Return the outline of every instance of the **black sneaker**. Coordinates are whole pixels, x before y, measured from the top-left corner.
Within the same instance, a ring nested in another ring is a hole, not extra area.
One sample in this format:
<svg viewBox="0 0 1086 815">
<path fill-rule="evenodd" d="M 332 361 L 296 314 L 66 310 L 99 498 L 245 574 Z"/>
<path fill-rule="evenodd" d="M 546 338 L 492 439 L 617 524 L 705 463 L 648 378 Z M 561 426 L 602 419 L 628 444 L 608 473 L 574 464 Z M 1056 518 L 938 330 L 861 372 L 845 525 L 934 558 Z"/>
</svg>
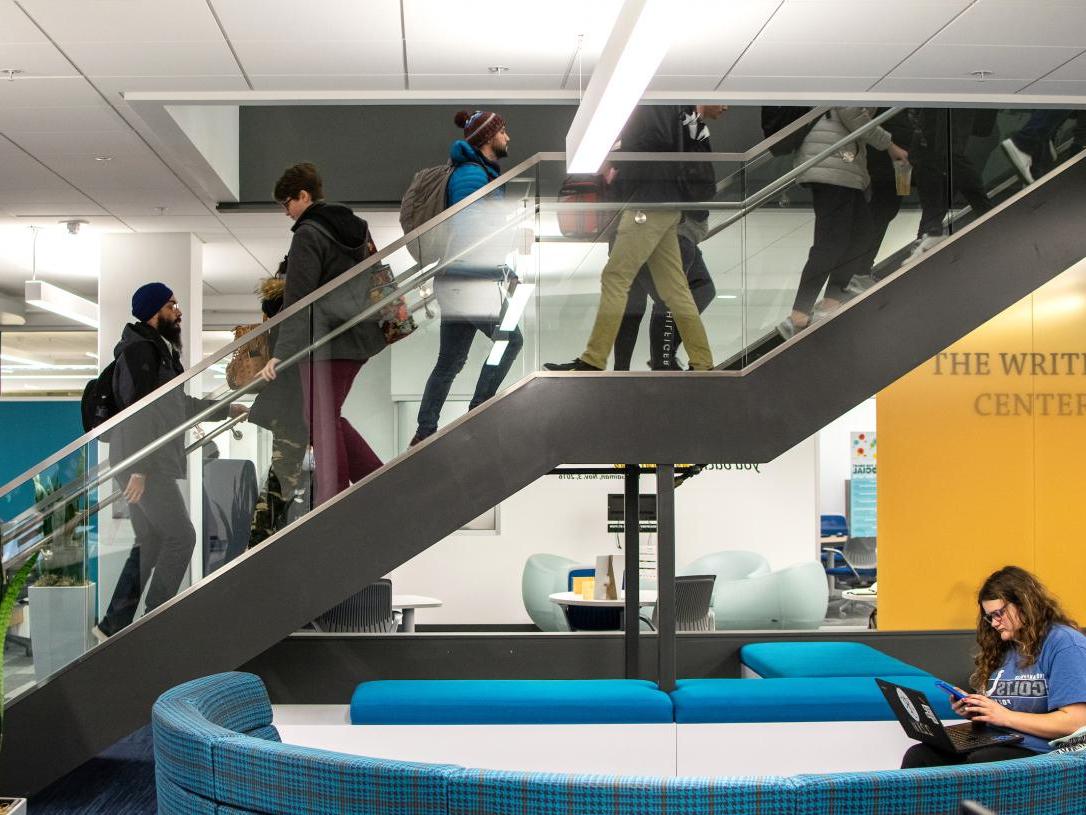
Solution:
<svg viewBox="0 0 1086 815">
<path fill-rule="evenodd" d="M 568 363 L 544 363 L 543 368 L 548 371 L 601 371 L 601 369 L 584 362 L 579 358 L 577 358 Z"/>
</svg>

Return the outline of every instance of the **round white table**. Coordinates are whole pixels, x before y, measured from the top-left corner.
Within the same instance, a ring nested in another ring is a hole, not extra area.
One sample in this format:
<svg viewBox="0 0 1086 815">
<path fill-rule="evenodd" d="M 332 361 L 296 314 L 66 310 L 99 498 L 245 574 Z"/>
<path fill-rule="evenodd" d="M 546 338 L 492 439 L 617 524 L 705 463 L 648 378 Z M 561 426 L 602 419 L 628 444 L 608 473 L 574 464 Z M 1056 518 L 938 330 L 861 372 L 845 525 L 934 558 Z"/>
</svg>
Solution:
<svg viewBox="0 0 1086 815">
<path fill-rule="evenodd" d="M 426 596 L 406 594 L 393 594 L 391 605 L 393 609 L 402 611 L 402 618 L 400 626 L 400 630 L 404 632 L 415 632 L 415 609 L 441 607 L 442 601 L 436 598 Z"/>
<path fill-rule="evenodd" d="M 865 588 L 848 589 L 841 592 L 842 599 L 868 604 L 873 607 L 868 619 L 868 628 L 873 629 L 877 628 L 877 587 L 869 587 Z"/>
<path fill-rule="evenodd" d="M 579 606 L 605 608 L 620 608 L 625 606 L 624 592 L 620 593 L 619 598 L 614 600 L 606 599 L 586 599 L 578 592 L 559 592 L 548 595 L 551 601 L 561 606 Z M 639 592 L 639 606 L 654 605 L 657 601 L 657 591 L 646 589 Z"/>
<path fill-rule="evenodd" d="M 578 592 L 566 592 L 550 593 L 549 599 L 561 607 L 569 622 L 569 607 L 616 608 L 620 610 L 619 618 L 621 628 L 621 621 L 624 616 L 625 600 L 624 592 L 620 593 L 619 598 L 614 600 L 606 599 L 585 599 Z M 657 590 L 646 590 L 639 591 L 639 606 L 651 606 L 657 602 Z M 571 622 L 570 624 L 571 630 L 576 630 Z"/>
</svg>

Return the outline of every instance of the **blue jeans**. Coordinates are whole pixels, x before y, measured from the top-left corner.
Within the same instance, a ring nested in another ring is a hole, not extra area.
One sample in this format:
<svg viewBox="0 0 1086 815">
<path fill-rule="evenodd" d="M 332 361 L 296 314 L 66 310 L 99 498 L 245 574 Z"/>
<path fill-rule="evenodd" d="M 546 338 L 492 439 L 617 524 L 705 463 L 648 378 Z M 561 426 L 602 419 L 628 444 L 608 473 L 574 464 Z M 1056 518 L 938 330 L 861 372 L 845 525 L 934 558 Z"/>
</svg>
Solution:
<svg viewBox="0 0 1086 815">
<path fill-rule="evenodd" d="M 426 383 L 418 417 L 417 437 L 424 438 L 436 432 L 442 408 L 447 398 L 453 382 L 463 367 L 477 331 L 492 340 L 499 325 L 501 302 L 497 282 L 493 280 L 446 275 L 435 282 L 435 292 L 442 309 L 439 350 L 435 366 Z M 510 342 L 498 365 L 483 364 L 469 408 L 473 409 L 493 396 L 504 380 L 523 345 L 523 336 L 518 328 L 502 338 Z"/>
<path fill-rule="evenodd" d="M 1021 150 L 1031 155 L 1033 159 L 1037 160 L 1045 146 L 1052 138 L 1061 125 L 1070 115 L 1073 111 L 1065 109 L 1040 109 L 1033 112 L 1023 127 L 1017 132 L 1011 136 L 1012 142 Z"/>
</svg>

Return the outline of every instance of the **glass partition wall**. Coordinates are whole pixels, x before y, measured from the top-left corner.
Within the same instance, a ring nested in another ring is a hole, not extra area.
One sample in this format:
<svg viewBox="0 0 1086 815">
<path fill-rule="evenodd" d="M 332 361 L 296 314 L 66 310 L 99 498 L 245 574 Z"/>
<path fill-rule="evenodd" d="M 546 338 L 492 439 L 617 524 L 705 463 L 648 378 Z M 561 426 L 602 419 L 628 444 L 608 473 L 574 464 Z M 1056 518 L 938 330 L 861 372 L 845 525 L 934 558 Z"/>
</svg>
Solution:
<svg viewBox="0 0 1086 815">
<path fill-rule="evenodd" d="M 96 430 L 2 487 L 4 564 L 8 571 L 36 552 L 42 576 L 72 571 L 84 594 L 79 601 L 29 600 L 36 682 L 97 644 L 93 625 L 109 635 L 275 534 L 479 403 L 550 362 L 568 362 L 582 353 L 596 319 L 601 279 L 617 224 L 636 231 L 654 213 L 669 213 L 687 247 L 691 295 L 701 312 L 714 365 L 740 368 L 804 331 L 798 312 L 814 324 L 896 271 L 905 271 L 943 238 L 1024 185 L 1026 177 L 1001 144 L 1031 122 L 1030 113 L 996 112 L 988 131 L 977 113 L 891 110 L 838 135 L 835 112 L 817 108 L 797 123 L 796 132 L 826 128 L 822 142 L 778 140 L 744 154 L 614 156 L 608 179 L 567 178 L 562 156 L 544 154 L 518 165 L 495 183 L 336 279 Z M 566 619 L 549 595 L 577 589 L 563 563 L 594 569 L 596 556 L 621 553 L 605 510 L 623 482 L 596 474 L 549 475 L 392 574 L 395 591 L 436 597 L 442 610 L 428 612 L 433 623 L 529 626 Z M 717 552 L 765 548 L 753 528 L 722 541 L 715 532 L 717 517 L 700 509 L 732 491 L 720 478 L 750 479 L 750 492 L 731 518 L 781 516 L 774 474 L 784 463 L 711 462 L 677 491 L 679 571 L 730 573 Z M 665 304 L 657 308 L 649 272 L 617 320 L 629 369 L 685 368 L 689 360 Z M 803 595 L 789 580 L 825 592 L 816 489 L 779 539 L 791 541 L 780 555 L 734 567 L 774 572 L 805 562 L 802 575 L 779 578 L 793 597 Z M 139 477 L 177 487 L 181 541 L 148 581 L 139 562 L 141 515 L 164 511 L 155 497 L 136 499 Z M 630 178 L 661 177 L 711 178 L 693 198 L 628 201 Z M 225 382 L 227 364 L 263 338 L 278 363 L 274 381 Z M 839 245 L 841 200 L 872 237 L 861 248 Z M 448 591 L 428 588 L 452 562 L 485 564 Z M 1048 161 L 1070 156 L 1076 124 L 1068 120 L 1052 131 Z M 906 140 L 910 164 L 877 168 L 879 150 Z M 563 559 L 546 562 L 529 582 L 528 563 L 537 553 Z M 762 627 L 755 619 L 721 620 L 718 627 Z M 870 177 L 869 191 L 833 182 Z M 816 460 L 802 444 L 786 455 Z"/>
</svg>

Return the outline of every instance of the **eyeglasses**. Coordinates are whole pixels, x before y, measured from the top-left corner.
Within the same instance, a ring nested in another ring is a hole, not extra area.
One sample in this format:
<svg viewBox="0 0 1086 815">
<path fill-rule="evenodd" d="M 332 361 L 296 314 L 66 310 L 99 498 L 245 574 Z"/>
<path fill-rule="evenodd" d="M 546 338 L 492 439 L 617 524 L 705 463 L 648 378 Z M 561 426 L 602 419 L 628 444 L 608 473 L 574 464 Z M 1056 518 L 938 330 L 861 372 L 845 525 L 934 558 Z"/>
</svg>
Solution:
<svg viewBox="0 0 1086 815">
<path fill-rule="evenodd" d="M 989 624 L 1002 621 L 1007 612 L 1008 605 L 1006 602 L 1002 607 L 987 613 L 982 613 L 982 618 Z"/>
<path fill-rule="evenodd" d="M 295 199 L 291 198 L 287 198 L 278 202 L 285 210 L 289 211 L 289 204 Z"/>
</svg>

